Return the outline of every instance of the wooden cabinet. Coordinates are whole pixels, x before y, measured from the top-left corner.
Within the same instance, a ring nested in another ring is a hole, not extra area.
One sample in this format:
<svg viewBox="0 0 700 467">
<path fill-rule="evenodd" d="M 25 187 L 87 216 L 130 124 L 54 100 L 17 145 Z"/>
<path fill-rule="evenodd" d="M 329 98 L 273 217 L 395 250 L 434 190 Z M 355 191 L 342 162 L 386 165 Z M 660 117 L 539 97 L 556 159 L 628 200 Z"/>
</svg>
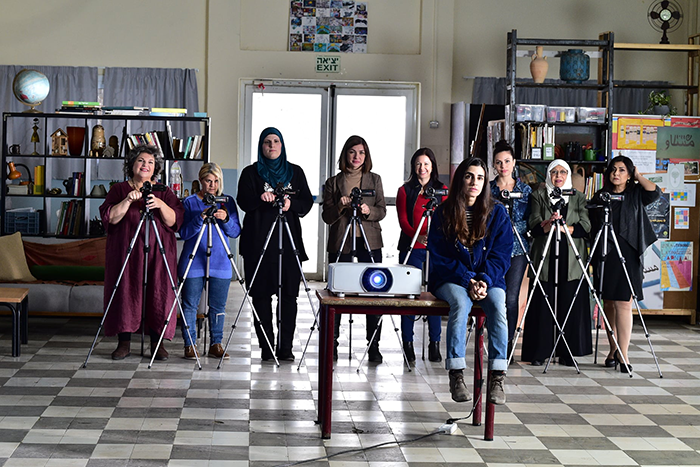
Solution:
<svg viewBox="0 0 700 467">
<path fill-rule="evenodd" d="M 90 220 L 99 216 L 99 208 L 112 182 L 125 180 L 123 169 L 128 149 L 127 136 L 149 132 L 159 132 L 165 158 L 159 181 L 167 185 L 171 166 L 177 161 L 182 169 L 183 187 L 189 189 L 202 164 L 210 161 L 210 119 L 206 117 L 170 117 L 111 115 L 91 115 L 24 113 L 3 113 L 2 163 L 5 172 L 0 185 L 3 201 L 0 205 L 0 216 L 3 236 L 20 230 L 24 235 L 52 236 L 80 238 L 101 234 L 95 223 L 92 229 Z M 69 127 L 85 129 L 80 155 L 52 155 L 52 135 L 60 135 L 59 128 L 70 137 Z M 107 143 L 112 135 L 119 139 L 115 157 L 90 157 L 90 146 L 93 128 L 98 124 L 104 126 Z M 172 137 L 185 138 L 200 134 L 202 142 L 199 157 L 195 159 L 177 159 L 172 148 Z M 9 162 L 20 172 L 20 180 L 32 179 L 35 189 L 17 187 L 17 180 L 7 180 Z M 68 204 L 77 209 L 72 227 L 68 229 L 61 229 L 61 219 Z M 43 185 L 33 178 L 43 172 Z M 32 130 L 35 123 L 39 130 Z M 14 211 L 23 208 L 28 211 Z"/>
</svg>

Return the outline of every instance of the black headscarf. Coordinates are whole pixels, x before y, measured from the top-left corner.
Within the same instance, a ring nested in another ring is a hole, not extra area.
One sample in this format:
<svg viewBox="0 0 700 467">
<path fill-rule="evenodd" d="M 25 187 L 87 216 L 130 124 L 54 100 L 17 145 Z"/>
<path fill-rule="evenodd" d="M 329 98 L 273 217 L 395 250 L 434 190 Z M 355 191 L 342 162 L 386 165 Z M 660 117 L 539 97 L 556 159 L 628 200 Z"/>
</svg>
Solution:
<svg viewBox="0 0 700 467">
<path fill-rule="evenodd" d="M 283 138 L 279 130 L 273 127 L 268 127 L 261 132 L 258 145 L 258 158 L 257 171 L 261 178 L 268 183 L 272 188 L 276 187 L 278 183 L 282 183 L 282 186 L 286 186 L 291 180 L 293 175 L 293 169 L 291 165 L 287 160 L 286 150 Z M 263 155 L 262 147 L 264 139 L 271 134 L 275 134 L 280 138 L 281 146 L 281 151 L 280 156 L 276 159 L 269 159 Z"/>
</svg>

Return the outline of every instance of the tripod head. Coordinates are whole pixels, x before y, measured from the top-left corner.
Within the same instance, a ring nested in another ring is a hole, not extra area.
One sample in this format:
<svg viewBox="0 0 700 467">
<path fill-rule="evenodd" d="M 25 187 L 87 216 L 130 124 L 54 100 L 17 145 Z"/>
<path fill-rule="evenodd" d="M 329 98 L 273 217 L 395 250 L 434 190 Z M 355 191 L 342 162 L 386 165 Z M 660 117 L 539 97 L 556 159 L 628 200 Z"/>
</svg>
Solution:
<svg viewBox="0 0 700 467">
<path fill-rule="evenodd" d="M 553 210 L 557 212 L 561 211 L 563 204 L 563 196 L 571 196 L 575 194 L 576 190 L 572 188 L 570 189 L 563 189 L 559 187 L 554 187 L 550 195 L 550 197 L 554 199 L 559 199 L 553 206 Z"/>
<path fill-rule="evenodd" d="M 430 185 L 429 187 L 425 188 L 424 193 L 425 197 L 429 198 L 429 200 L 424 207 L 425 210 L 433 211 L 438 203 L 438 196 L 442 197 L 448 195 L 448 189 L 436 189 Z"/>
<path fill-rule="evenodd" d="M 356 209 L 360 207 L 362 203 L 362 197 L 373 197 L 377 195 L 374 189 L 365 189 L 363 190 L 355 186 L 350 193 L 351 200 L 351 204 L 352 208 Z"/>
<path fill-rule="evenodd" d="M 295 195 L 296 191 L 288 187 L 283 186 L 281 182 L 279 182 L 274 189 L 273 193 L 275 196 L 275 203 L 279 208 L 283 208 L 285 203 L 285 199 L 286 199 L 291 195 Z"/>
<path fill-rule="evenodd" d="M 160 184 L 153 184 L 149 181 L 145 181 L 140 189 L 144 200 L 147 200 L 150 195 L 151 195 L 153 191 L 167 191 L 167 186 Z M 146 213 L 150 213 L 150 209 L 147 202 L 145 204 L 145 209 Z"/>
</svg>

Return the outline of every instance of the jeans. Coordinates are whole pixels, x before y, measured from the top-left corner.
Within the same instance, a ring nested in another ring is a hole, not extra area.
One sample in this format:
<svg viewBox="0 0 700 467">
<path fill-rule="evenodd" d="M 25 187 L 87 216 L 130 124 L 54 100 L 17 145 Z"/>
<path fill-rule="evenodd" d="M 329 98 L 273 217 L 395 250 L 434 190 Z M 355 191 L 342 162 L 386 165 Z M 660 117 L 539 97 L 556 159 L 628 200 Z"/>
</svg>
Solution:
<svg viewBox="0 0 700 467">
<path fill-rule="evenodd" d="M 209 307 L 208 314 L 210 339 L 211 345 L 222 342 L 225 317 L 225 309 L 229 287 L 232 280 L 219 278 L 209 277 L 208 302 Z M 183 325 L 182 332 L 183 338 L 186 346 L 195 345 L 197 336 L 196 317 L 200 300 L 205 284 L 205 277 L 188 277 L 184 283 L 181 296 L 184 315 L 186 322 L 189 327 L 189 332 Z"/>
<path fill-rule="evenodd" d="M 402 338 L 404 342 L 413 342 L 414 338 L 414 331 L 415 315 L 401 315 L 401 324 Z M 441 316 L 428 316 L 427 318 L 429 333 L 429 338 L 430 342 L 439 342 L 441 337 Z M 409 258 L 407 264 L 422 269 L 425 262 L 427 249 L 413 249 Z M 399 262 L 403 264 L 408 251 L 402 251 L 399 255 Z"/>
<path fill-rule="evenodd" d="M 449 370 L 466 369 L 466 340 L 468 316 L 471 311 L 473 303 L 464 287 L 451 283 L 445 283 L 435 291 L 435 297 L 447 301 L 450 307 L 446 339 L 447 357 L 445 361 L 445 367 Z M 491 286 L 488 290 L 487 297 L 477 302 L 484 311 L 488 330 L 488 346 L 489 366 L 490 370 L 500 370 L 505 371 L 507 367 L 507 336 L 508 326 L 506 317 L 505 296 L 505 290 Z"/>
<path fill-rule="evenodd" d="M 519 299 L 520 291 L 524 273 L 527 266 L 527 259 L 525 255 L 519 255 L 511 258 L 511 265 L 505 276 L 506 286 L 506 305 L 508 325 L 508 341 L 513 339 L 516 329 L 520 306 Z"/>
<path fill-rule="evenodd" d="M 381 249 L 376 249 L 371 251 L 371 257 L 364 244 L 364 240 L 357 238 L 357 258 L 359 262 L 372 262 L 372 257 L 375 263 L 381 263 L 382 259 L 382 254 Z M 379 325 L 380 315 L 368 315 L 366 317 L 366 338 L 369 343 L 376 329 L 378 331 L 373 344 L 378 344 L 381 336 L 381 325 Z M 341 313 L 335 316 L 334 333 L 335 343 L 337 344 L 340 331 Z M 353 258 L 351 254 L 341 254 L 338 262 L 353 262 Z M 330 252 L 328 258 L 329 264 L 335 261 L 338 256 L 338 252 Z"/>
</svg>

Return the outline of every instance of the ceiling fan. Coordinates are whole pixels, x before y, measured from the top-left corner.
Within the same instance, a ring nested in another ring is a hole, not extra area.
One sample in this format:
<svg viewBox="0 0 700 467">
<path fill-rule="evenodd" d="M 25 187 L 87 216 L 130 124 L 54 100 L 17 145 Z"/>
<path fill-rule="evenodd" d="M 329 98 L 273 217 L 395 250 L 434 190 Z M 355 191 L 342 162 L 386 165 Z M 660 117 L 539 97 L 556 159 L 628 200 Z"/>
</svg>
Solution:
<svg viewBox="0 0 700 467">
<path fill-rule="evenodd" d="M 667 33 L 677 30 L 680 27 L 683 17 L 682 7 L 674 0 L 658 0 L 651 4 L 648 10 L 648 20 L 651 26 L 656 30 L 663 33 L 660 44 L 670 44 Z"/>
</svg>

